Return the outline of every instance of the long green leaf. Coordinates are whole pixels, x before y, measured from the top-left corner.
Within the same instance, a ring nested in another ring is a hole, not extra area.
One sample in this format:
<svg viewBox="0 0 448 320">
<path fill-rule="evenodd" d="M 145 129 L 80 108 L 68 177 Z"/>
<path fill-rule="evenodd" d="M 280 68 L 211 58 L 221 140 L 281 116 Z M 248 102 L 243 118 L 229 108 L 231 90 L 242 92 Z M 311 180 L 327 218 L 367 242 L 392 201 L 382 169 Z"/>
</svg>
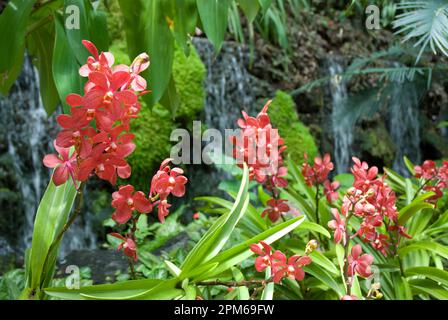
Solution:
<svg viewBox="0 0 448 320">
<path fill-rule="evenodd" d="M 0 92 L 6 94 L 19 74 L 21 67 L 21 63 L 18 67 L 16 64 L 22 62 L 25 43 L 25 37 L 26 29 L 29 17 L 34 4 L 36 0 L 10 0 L 0 16 L 0 44 Z"/>
<path fill-rule="evenodd" d="M 445 258 L 446 259 L 448 259 L 448 248 L 445 246 L 436 242 L 425 241 L 421 241 L 419 242 L 415 242 L 404 247 L 400 248 L 398 252 L 400 256 L 405 256 L 409 253 L 416 250 L 425 250 L 433 252 Z"/>
<path fill-rule="evenodd" d="M 237 224 L 246 211 L 249 202 L 248 187 L 249 179 L 247 165 L 244 165 L 243 175 L 239 191 L 233 207 L 228 213 L 221 216 L 195 246 L 190 252 L 181 266 L 182 272 L 183 274 L 206 262 L 216 256 L 225 244 Z"/>
<path fill-rule="evenodd" d="M 73 93 L 82 94 L 83 81 L 78 72 L 80 66 L 65 34 L 63 20 L 60 15 L 55 13 L 55 32 L 56 32 L 52 64 L 53 68 L 53 78 L 65 113 L 70 112 L 70 106 L 66 104 L 65 99 L 68 94 Z"/>
<path fill-rule="evenodd" d="M 57 234 L 65 223 L 71 210 L 76 194 L 76 190 L 73 182 L 69 180 L 63 185 L 56 187 L 51 180 L 38 208 L 36 215 L 34 226 L 32 244 L 29 260 L 29 269 L 26 270 L 27 276 L 27 287 L 35 290 L 39 290 L 40 286 L 45 279 L 41 279 L 46 255 Z M 52 262 L 54 266 L 55 261 Z M 51 275 L 46 275 L 50 277 Z"/>
<path fill-rule="evenodd" d="M 197 6 L 203 27 L 206 34 L 208 38 L 214 46 L 216 52 L 219 52 L 223 42 L 225 33 L 227 27 L 228 19 L 228 13 L 231 2 L 230 0 L 197 0 Z"/>
</svg>

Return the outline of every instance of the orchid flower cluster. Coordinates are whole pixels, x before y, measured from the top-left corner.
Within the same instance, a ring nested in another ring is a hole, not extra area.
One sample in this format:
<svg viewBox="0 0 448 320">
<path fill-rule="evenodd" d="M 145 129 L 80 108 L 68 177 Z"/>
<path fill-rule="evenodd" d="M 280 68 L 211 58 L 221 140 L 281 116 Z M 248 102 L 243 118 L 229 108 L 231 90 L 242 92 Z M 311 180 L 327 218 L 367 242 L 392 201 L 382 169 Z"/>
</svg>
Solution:
<svg viewBox="0 0 448 320">
<path fill-rule="evenodd" d="M 280 283 L 285 277 L 293 280 L 302 281 L 306 275 L 303 267 L 312 263 L 312 259 L 308 255 L 316 248 L 308 246 L 304 256 L 296 255 L 287 258 L 285 254 L 279 250 L 273 251 L 272 247 L 262 240 L 259 244 L 253 244 L 249 247 L 251 251 L 258 255 L 255 261 L 255 268 L 259 273 L 270 267 L 270 277 L 274 283 Z"/>
<path fill-rule="evenodd" d="M 437 200 L 443 197 L 443 189 L 448 189 L 448 161 L 444 161 L 441 167 L 437 167 L 435 162 L 431 160 L 425 160 L 422 165 L 416 166 L 414 168 L 414 173 L 415 177 L 419 179 L 423 179 L 422 185 L 420 190 L 431 191 L 435 193 L 432 197 L 428 198 L 427 201 L 437 205 Z"/>
<path fill-rule="evenodd" d="M 129 67 L 125 65 L 119 65 L 112 67 L 114 63 L 114 56 L 109 52 L 103 52 L 99 54 L 95 44 L 83 39 L 83 44 L 92 55 L 88 57 L 87 63 L 80 68 L 79 73 L 82 77 L 87 77 L 88 81 L 84 86 L 85 96 L 71 93 L 66 98 L 66 102 L 71 108 L 69 114 L 62 114 L 57 117 L 57 121 L 63 130 L 57 135 L 54 145 L 58 154 L 45 155 L 43 162 L 46 167 L 56 168 L 53 177 L 53 182 L 57 185 L 61 185 L 71 178 L 76 186 L 78 181 L 86 181 L 92 174 L 96 174 L 100 179 L 106 180 L 115 185 L 118 177 L 125 179 L 131 175 L 131 168 L 125 159 L 134 151 L 135 145 L 132 141 L 134 136 L 130 131 L 130 121 L 137 116 L 140 110 L 140 105 L 137 100 L 139 95 L 146 93 L 146 81 L 138 74 L 149 67 L 149 56 L 145 53 L 140 54 Z M 74 147 L 73 153 L 69 150 Z"/>
<path fill-rule="evenodd" d="M 287 201 L 279 198 L 280 192 L 279 188 L 284 188 L 288 185 L 288 181 L 284 178 L 287 174 L 287 169 L 284 165 L 282 153 L 286 150 L 283 139 L 279 135 L 278 130 L 273 128 L 267 113 L 268 108 L 271 101 L 268 101 L 256 118 L 250 116 L 242 110 L 243 118 L 238 120 L 238 126 L 243 130 L 239 138 L 235 136 L 231 137 L 234 147 L 233 154 L 234 158 L 238 160 L 237 165 L 242 168 L 242 161 L 248 164 L 249 170 L 249 180 L 254 179 L 272 193 L 272 198 L 267 201 L 268 208 L 262 212 L 262 217 L 268 216 L 271 221 L 275 222 L 284 214 L 290 211 Z"/>
<path fill-rule="evenodd" d="M 81 41 L 91 55 L 80 69 L 78 74 L 89 79 L 84 86 L 85 95 L 69 94 L 66 98 L 66 102 L 71 108 L 69 114 L 58 115 L 57 121 L 62 129 L 53 143 L 58 154 L 46 155 L 43 160 L 44 165 L 50 168 L 55 168 L 52 178 L 55 185 L 59 186 L 71 178 L 76 188 L 78 182 L 83 182 L 94 175 L 115 185 L 118 177 L 125 179 L 131 176 L 131 167 L 125 159 L 134 151 L 136 146 L 132 141 L 135 136 L 130 131 L 130 122 L 138 116 L 141 106 L 138 102 L 138 97 L 146 93 L 146 81 L 140 74 L 150 66 L 149 56 L 145 53 L 138 55 L 130 66 L 121 64 L 114 67 L 114 56 L 109 52 L 98 53 L 96 46 L 87 40 Z M 157 205 L 159 220 L 163 223 L 169 212 L 168 196 L 171 194 L 177 197 L 184 196 L 187 179 L 180 168 L 172 168 L 168 165 L 172 159 L 165 159 L 156 174 L 152 179 L 149 196 L 141 191 L 135 191 L 132 185 L 121 186 L 112 196 L 112 206 L 115 210 L 112 217 L 120 226 L 132 222 L 130 229 L 124 236 L 115 232 L 110 234 L 122 241 L 118 249 L 123 250 L 126 256 L 137 261 L 137 255 L 135 239 L 136 223 L 140 214 L 149 214 Z"/>
<path fill-rule="evenodd" d="M 367 162 L 362 162 L 357 158 L 353 157 L 354 165 L 351 170 L 354 176 L 354 181 L 353 186 L 348 190 L 342 201 L 341 214 L 346 219 L 342 219 L 338 209 L 332 207 L 331 211 L 334 218 L 328 224 L 329 228 L 334 229 L 334 241 L 338 243 L 342 242 L 345 246 L 348 241 L 348 221 L 353 215 L 361 219 L 361 223 L 359 228 L 351 238 L 358 236 L 363 242 L 370 243 L 372 247 L 386 256 L 395 252 L 401 237 L 411 238 L 406 232 L 405 228 L 398 223 L 398 213 L 396 205 L 396 195 L 389 185 L 385 182 L 386 176 L 378 177 L 378 168 L 374 166 L 369 168 Z"/>
<path fill-rule="evenodd" d="M 340 187 L 340 183 L 336 181 L 331 182 L 328 178 L 329 173 L 334 169 L 334 165 L 331 161 L 330 154 L 325 154 L 323 158 L 315 157 L 313 167 L 308 162 L 308 156 L 305 152 L 304 156 L 305 162 L 302 167 L 302 174 L 304 177 L 306 184 L 310 187 L 314 185 L 316 187 L 317 197 L 319 192 L 319 186 L 323 184 L 324 187 L 323 191 L 326 198 L 329 203 L 331 203 L 339 198 L 339 194 L 336 190 Z"/>
<path fill-rule="evenodd" d="M 169 213 L 169 209 L 172 205 L 168 203 L 168 196 L 171 194 L 176 197 L 182 197 L 185 193 L 185 185 L 188 180 L 183 174 L 183 170 L 176 167 L 172 168 L 168 165 L 173 160 L 169 158 L 163 161 L 159 169 L 152 179 L 150 189 L 149 198 L 141 191 L 135 191 L 132 185 L 121 186 L 118 191 L 114 192 L 112 195 L 113 200 L 111 205 L 116 209 L 111 218 L 120 225 L 130 224 L 128 230 L 124 236 L 118 233 L 111 233 L 110 235 L 122 241 L 118 249 L 124 249 L 124 254 L 132 259 L 137 260 L 137 248 L 135 240 L 135 232 L 137 229 L 137 223 L 141 214 L 147 214 L 151 212 L 156 205 L 158 208 L 158 217 L 161 223 L 164 223 L 166 217 Z"/>
</svg>

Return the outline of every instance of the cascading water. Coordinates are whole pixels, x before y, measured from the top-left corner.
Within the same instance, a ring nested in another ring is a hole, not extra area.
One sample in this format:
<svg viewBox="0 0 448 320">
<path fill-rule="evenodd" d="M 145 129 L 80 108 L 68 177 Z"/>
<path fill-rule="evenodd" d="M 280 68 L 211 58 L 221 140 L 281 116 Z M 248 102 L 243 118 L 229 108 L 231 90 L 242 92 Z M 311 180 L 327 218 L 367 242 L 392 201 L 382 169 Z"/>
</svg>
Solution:
<svg viewBox="0 0 448 320">
<path fill-rule="evenodd" d="M 1 137 L 0 142 L 5 145 L 0 148 L 3 158 L 8 158 L 11 165 L 8 169 L 13 181 L 9 187 L 19 195 L 13 206 L 15 208 L 14 212 L 4 212 L 3 207 L 1 213 L 3 217 L 10 216 L 9 220 L 15 221 L 20 228 L 14 231 L 13 236 L 20 239 L 13 239 L 14 245 L 19 251 L 23 251 L 30 246 L 31 242 L 35 215 L 40 201 L 50 177 L 51 172 L 43 166 L 42 161 L 44 154 L 53 152 L 52 139 L 56 136 L 57 130 L 55 115 L 48 117 L 41 101 L 39 90 L 38 75 L 27 55 L 24 62 L 21 74 L 12 88 L 8 97 L 0 97 L 0 113 Z M 85 248 L 86 243 L 83 239 L 87 238 L 92 239 L 96 238 L 92 232 L 88 222 L 82 226 L 78 224 L 67 234 L 61 246 L 62 254 L 76 248 Z M 94 247 L 94 241 L 87 243 L 87 247 Z"/>
<path fill-rule="evenodd" d="M 245 51 L 241 45 L 232 43 L 225 43 L 217 57 L 212 45 L 208 40 L 201 38 L 195 38 L 193 42 L 201 58 L 207 69 L 207 76 L 204 83 L 206 94 L 206 98 L 204 112 L 205 122 L 208 127 L 217 129 L 224 133 L 224 129 L 231 129 L 236 127 L 236 122 L 241 116 L 241 110 L 245 110 L 249 114 L 257 114 L 262 106 L 258 106 L 255 101 L 257 93 L 253 91 L 257 88 L 253 85 L 254 78 L 248 73 L 249 57 L 249 53 Z"/>
<path fill-rule="evenodd" d="M 397 83 L 393 88 L 391 93 L 388 116 L 389 133 L 396 148 L 395 156 L 392 169 L 403 175 L 408 176 L 409 172 L 406 167 L 403 160 L 404 156 L 408 157 L 413 163 L 421 163 L 420 138 L 420 127 L 418 115 L 418 91 L 413 83 L 404 82 L 406 83 Z"/>
<path fill-rule="evenodd" d="M 329 62 L 328 72 L 331 77 L 330 87 L 332 111 L 331 118 L 331 127 L 333 135 L 335 167 L 337 173 L 342 173 L 347 171 L 352 153 L 353 135 L 353 123 L 351 117 L 348 116 L 347 111 L 347 100 L 348 96 L 347 91 L 347 86 L 344 80 L 340 76 L 343 72 L 343 66 L 334 59 L 330 59 Z"/>
</svg>

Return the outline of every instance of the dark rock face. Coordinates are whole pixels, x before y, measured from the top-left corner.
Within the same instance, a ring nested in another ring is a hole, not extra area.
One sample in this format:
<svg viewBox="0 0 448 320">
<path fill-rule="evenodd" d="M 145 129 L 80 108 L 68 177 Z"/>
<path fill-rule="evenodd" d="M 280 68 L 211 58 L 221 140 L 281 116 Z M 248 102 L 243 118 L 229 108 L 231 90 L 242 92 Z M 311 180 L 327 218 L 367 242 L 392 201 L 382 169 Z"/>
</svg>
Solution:
<svg viewBox="0 0 448 320">
<path fill-rule="evenodd" d="M 129 266 L 127 260 L 124 255 L 113 250 L 94 249 L 92 250 L 73 250 L 62 260 L 61 260 L 56 273 L 56 277 L 63 277 L 67 276 L 66 270 L 67 266 L 73 265 L 80 268 L 84 267 L 88 267 L 91 269 L 92 279 L 94 284 L 109 282 L 114 280 L 118 270 L 125 274 Z"/>
</svg>

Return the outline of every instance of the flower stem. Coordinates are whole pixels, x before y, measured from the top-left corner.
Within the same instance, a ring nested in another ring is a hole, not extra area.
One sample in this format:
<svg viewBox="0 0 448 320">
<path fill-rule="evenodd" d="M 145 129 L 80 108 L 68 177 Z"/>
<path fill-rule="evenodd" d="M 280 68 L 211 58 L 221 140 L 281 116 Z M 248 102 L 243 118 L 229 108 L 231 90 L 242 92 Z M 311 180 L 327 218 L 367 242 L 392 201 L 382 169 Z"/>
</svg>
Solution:
<svg viewBox="0 0 448 320">
<path fill-rule="evenodd" d="M 344 256 L 344 269 L 343 267 L 344 273 L 344 280 L 347 286 L 347 295 L 351 295 L 351 290 L 352 282 L 349 278 L 348 274 L 349 266 L 348 262 L 349 248 L 350 237 L 349 235 L 348 224 L 350 219 L 352 215 L 351 210 L 347 215 L 347 217 L 345 221 L 346 229 L 345 235 Z"/>
<path fill-rule="evenodd" d="M 265 285 L 268 283 L 273 282 L 273 280 L 252 280 L 232 281 L 225 281 L 215 280 L 213 281 L 201 281 L 196 283 L 196 285 L 201 286 L 216 286 L 218 285 L 230 287 L 246 286 L 253 285 Z"/>
</svg>

